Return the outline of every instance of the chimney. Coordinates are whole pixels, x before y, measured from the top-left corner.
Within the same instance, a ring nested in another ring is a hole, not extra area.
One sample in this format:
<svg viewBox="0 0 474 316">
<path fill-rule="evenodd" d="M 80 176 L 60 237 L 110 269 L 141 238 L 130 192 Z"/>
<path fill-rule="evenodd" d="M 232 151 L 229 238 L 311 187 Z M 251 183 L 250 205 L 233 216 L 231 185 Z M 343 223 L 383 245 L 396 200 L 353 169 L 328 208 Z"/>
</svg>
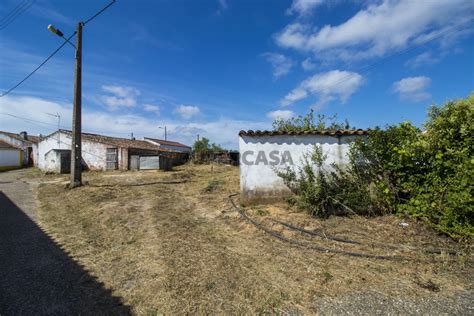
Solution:
<svg viewBox="0 0 474 316">
<path fill-rule="evenodd" d="M 28 139 L 28 135 L 26 131 L 22 131 L 21 133 L 20 131 L 20 136 L 23 140 L 27 140 Z"/>
</svg>

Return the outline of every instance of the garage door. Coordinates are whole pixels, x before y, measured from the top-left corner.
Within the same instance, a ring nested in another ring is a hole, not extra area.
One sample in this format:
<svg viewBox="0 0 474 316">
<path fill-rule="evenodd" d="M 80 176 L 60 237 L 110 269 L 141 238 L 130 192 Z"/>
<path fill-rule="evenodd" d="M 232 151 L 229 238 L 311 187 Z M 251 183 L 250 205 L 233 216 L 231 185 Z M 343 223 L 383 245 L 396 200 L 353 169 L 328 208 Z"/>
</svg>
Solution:
<svg viewBox="0 0 474 316">
<path fill-rule="evenodd" d="M 159 169 L 159 156 L 140 156 L 140 161 L 139 168 L 142 170 L 146 170 Z"/>
</svg>

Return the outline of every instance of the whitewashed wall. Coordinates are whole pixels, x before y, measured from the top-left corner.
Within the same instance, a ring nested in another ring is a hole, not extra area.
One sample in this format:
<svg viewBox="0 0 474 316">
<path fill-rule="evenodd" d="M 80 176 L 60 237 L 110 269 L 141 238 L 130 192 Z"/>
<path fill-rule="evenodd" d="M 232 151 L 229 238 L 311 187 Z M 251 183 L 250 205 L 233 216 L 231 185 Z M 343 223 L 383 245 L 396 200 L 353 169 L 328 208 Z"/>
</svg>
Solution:
<svg viewBox="0 0 474 316">
<path fill-rule="evenodd" d="M 38 167 L 43 170 L 48 171 L 53 171 L 58 169 L 57 163 L 55 155 L 48 155 L 49 152 L 54 149 L 61 149 L 70 150 L 72 141 L 71 136 L 64 133 L 57 132 L 39 142 L 38 147 Z M 113 148 L 113 146 L 109 146 L 105 144 L 83 140 L 82 143 L 82 157 L 90 169 L 91 170 L 106 170 L 106 152 L 107 148 Z M 123 159 L 121 154 L 122 152 L 120 149 L 118 154 L 119 163 Z"/>
<path fill-rule="evenodd" d="M 243 201 L 262 200 L 272 199 L 289 194 L 289 190 L 275 171 L 290 166 L 296 170 L 301 164 L 304 155 L 312 152 L 315 145 L 321 146 L 323 152 L 327 157 L 325 168 L 329 168 L 332 163 L 343 165 L 348 163 L 348 154 L 350 142 L 357 138 L 366 136 L 352 135 L 337 136 L 317 135 L 276 135 L 272 136 L 239 136 L 240 165 L 240 182 L 241 196 Z M 288 158 L 288 152 L 291 157 L 291 162 Z M 265 158 L 269 162 L 265 165 Z M 280 158 L 278 160 L 274 159 L 276 157 Z M 248 162 L 253 163 L 249 166 Z"/>
<path fill-rule="evenodd" d="M 31 142 L 26 143 L 23 141 L 17 139 L 8 135 L 1 133 L 0 134 L 0 140 L 1 140 L 17 148 L 20 148 L 23 152 L 22 159 L 23 157 L 23 163 L 26 167 L 28 164 L 28 147 L 32 147 L 34 164 L 36 167 L 37 163 L 37 145 L 34 143 L 29 143 Z"/>
<path fill-rule="evenodd" d="M 20 153 L 20 149 L 10 148 L 0 148 L 0 167 L 21 167 Z"/>
</svg>

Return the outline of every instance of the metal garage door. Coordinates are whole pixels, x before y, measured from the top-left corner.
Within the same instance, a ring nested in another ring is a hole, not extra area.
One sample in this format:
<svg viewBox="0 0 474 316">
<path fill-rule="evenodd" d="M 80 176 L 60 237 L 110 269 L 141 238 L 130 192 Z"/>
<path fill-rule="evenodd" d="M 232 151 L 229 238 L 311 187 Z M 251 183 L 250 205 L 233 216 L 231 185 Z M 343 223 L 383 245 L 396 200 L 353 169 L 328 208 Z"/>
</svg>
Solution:
<svg viewBox="0 0 474 316">
<path fill-rule="evenodd" d="M 148 170 L 155 169 L 159 169 L 159 156 L 140 156 L 140 161 L 139 168 L 142 170 Z"/>
</svg>

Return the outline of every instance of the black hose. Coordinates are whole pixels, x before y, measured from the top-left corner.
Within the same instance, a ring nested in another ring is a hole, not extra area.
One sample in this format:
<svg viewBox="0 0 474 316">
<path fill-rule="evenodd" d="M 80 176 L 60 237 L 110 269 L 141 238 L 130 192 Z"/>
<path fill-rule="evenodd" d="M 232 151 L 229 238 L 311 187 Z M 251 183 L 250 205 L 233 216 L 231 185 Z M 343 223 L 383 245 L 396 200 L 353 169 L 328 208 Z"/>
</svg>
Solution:
<svg viewBox="0 0 474 316">
<path fill-rule="evenodd" d="M 317 236 L 322 238 L 336 241 L 345 243 L 361 245 L 363 243 L 356 241 L 347 239 L 335 236 L 327 235 L 318 231 L 310 231 L 300 227 L 284 222 L 278 220 L 272 219 L 272 221 L 273 221 L 288 228 L 292 230 L 301 231 L 299 232 L 305 233 L 312 236 Z"/>
<path fill-rule="evenodd" d="M 362 253 L 352 252 L 341 250 L 322 247 L 292 239 L 284 236 L 279 233 L 269 229 L 264 226 L 260 223 L 254 220 L 250 217 L 241 209 L 236 205 L 232 198 L 239 194 L 232 194 L 228 196 L 228 197 L 234 209 L 246 220 L 261 230 L 270 235 L 278 239 L 295 245 L 314 250 L 322 252 L 340 254 L 355 257 L 376 259 L 389 260 L 402 260 L 406 258 L 395 256 L 388 256 L 374 255 Z"/>
</svg>

